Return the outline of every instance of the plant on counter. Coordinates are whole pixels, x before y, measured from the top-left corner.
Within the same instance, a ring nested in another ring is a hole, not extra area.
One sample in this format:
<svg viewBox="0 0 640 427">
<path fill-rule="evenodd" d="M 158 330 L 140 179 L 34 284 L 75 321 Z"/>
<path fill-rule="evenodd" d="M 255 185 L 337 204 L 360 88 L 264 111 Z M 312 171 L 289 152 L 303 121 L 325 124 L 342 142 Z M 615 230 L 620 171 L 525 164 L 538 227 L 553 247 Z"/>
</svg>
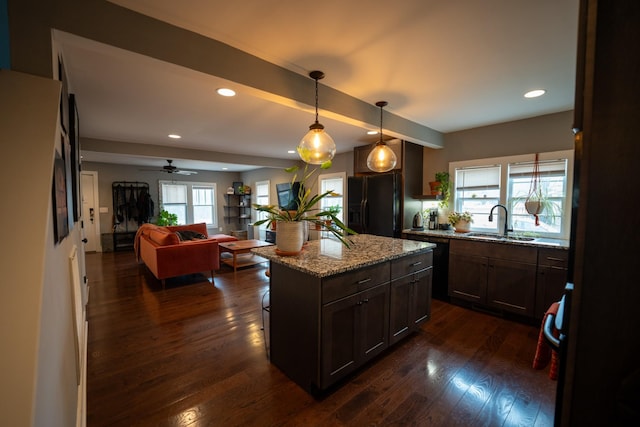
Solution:
<svg viewBox="0 0 640 427">
<path fill-rule="evenodd" d="M 314 176 L 318 169 L 308 170 L 308 164 L 305 165 L 302 175 L 302 179 L 298 180 L 298 174 L 299 166 L 294 166 L 284 170 L 288 173 L 294 173 L 290 184 L 300 181 L 299 191 L 297 196 L 298 206 L 296 210 L 282 211 L 278 206 L 272 205 L 265 205 L 253 204 L 254 208 L 258 211 L 268 213 L 268 218 L 255 222 L 254 225 L 260 225 L 266 223 L 281 222 L 308 221 L 331 233 L 346 246 L 349 247 L 349 241 L 345 238 L 350 234 L 358 234 L 349 228 L 337 217 L 333 207 L 322 210 L 315 206 L 324 198 L 328 196 L 340 196 L 332 191 L 329 191 L 311 196 L 317 180 Z M 330 160 L 320 165 L 320 169 L 328 169 L 332 166 Z M 332 226 L 327 227 L 324 218 L 332 220 Z M 307 185 L 310 181 L 311 185 Z"/>
<path fill-rule="evenodd" d="M 167 226 L 178 225 L 178 216 L 175 214 L 170 213 L 162 208 L 159 213 L 156 221 L 156 225 L 163 226 Z"/>
<path fill-rule="evenodd" d="M 472 215 L 471 213 L 467 211 L 461 213 L 459 212 L 454 212 L 449 212 L 448 216 L 449 224 L 454 225 L 460 221 L 465 221 L 471 223 L 473 222 Z"/>
</svg>

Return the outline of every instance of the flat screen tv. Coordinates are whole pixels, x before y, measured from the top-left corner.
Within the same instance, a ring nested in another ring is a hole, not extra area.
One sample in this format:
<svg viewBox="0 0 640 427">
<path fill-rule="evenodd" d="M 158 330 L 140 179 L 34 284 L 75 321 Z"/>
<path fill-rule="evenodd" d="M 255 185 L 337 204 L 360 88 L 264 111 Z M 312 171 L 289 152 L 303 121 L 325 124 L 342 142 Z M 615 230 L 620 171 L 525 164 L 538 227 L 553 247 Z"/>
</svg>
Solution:
<svg viewBox="0 0 640 427">
<path fill-rule="evenodd" d="M 299 194 L 301 183 L 297 182 L 292 183 L 284 183 L 276 184 L 276 188 L 277 192 L 278 202 L 280 209 L 285 210 L 295 210 L 298 208 Z"/>
</svg>

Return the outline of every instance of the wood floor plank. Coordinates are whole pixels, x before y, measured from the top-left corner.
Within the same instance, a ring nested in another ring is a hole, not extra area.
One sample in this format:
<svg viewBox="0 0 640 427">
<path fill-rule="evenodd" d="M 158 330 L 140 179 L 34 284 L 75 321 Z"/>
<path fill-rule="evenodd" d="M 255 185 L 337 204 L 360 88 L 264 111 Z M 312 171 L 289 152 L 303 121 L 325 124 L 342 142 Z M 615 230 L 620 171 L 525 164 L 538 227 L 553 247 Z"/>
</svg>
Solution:
<svg viewBox="0 0 640 427">
<path fill-rule="evenodd" d="M 214 275 L 213 283 L 206 272 L 168 280 L 164 287 L 136 262 L 132 252 L 87 254 L 90 297 L 87 309 L 89 324 L 87 408 L 87 426 L 365 426 L 411 425 L 424 426 L 528 424 L 544 426 L 552 424 L 555 383 L 548 379 L 547 372 L 530 369 L 537 338 L 537 328 L 435 300 L 432 305 L 432 318 L 418 332 L 387 351 L 323 396 L 310 396 L 268 361 L 262 328 L 262 297 L 269 288 L 264 266 L 242 268 L 235 273 L 225 265 Z"/>
</svg>

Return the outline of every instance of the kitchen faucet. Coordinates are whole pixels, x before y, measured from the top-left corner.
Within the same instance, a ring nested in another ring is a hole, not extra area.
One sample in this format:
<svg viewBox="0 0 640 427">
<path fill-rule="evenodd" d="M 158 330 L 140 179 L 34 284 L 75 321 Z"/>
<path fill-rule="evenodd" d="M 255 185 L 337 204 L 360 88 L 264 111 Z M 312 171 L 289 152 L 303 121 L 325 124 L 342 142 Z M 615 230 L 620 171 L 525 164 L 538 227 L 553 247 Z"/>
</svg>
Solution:
<svg viewBox="0 0 640 427">
<path fill-rule="evenodd" d="M 495 205 L 491 208 L 490 213 L 488 219 L 491 223 L 493 220 L 493 212 L 495 208 L 500 207 L 504 209 L 505 215 L 504 230 L 503 235 L 505 238 L 508 237 L 508 232 L 514 230 L 508 228 L 508 212 L 507 208 L 503 205 L 502 204 L 498 204 L 496 205 Z"/>
</svg>

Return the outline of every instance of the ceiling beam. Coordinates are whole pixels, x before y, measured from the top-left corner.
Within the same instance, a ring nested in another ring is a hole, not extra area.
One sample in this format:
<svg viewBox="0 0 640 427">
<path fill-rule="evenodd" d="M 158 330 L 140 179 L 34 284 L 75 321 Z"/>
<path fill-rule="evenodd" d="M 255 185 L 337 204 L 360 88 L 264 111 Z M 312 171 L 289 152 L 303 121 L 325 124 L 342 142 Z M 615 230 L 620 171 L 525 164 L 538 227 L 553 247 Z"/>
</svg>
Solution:
<svg viewBox="0 0 640 427">
<path fill-rule="evenodd" d="M 81 143 L 81 148 L 83 152 L 94 152 L 147 157 L 165 159 L 185 159 L 220 163 L 249 165 L 259 167 L 279 168 L 284 169 L 291 166 L 291 159 L 270 158 L 257 156 L 250 156 L 242 154 L 233 154 L 210 151 L 181 148 L 172 146 L 131 143 L 116 141 L 112 141 L 90 138 L 82 138 Z"/>
<path fill-rule="evenodd" d="M 55 0 L 56 6 L 52 12 L 51 27 L 69 33 L 232 81 L 254 89 L 277 102 L 287 103 L 303 110 L 315 105 L 314 81 L 310 78 L 276 65 L 218 41 L 141 14 L 103 0 Z M 379 111 L 376 106 L 353 97 L 323 84 L 318 84 L 323 113 L 343 122 L 369 127 L 379 125 Z M 443 148 L 443 135 L 436 130 L 385 111 L 385 134 L 433 148 Z"/>
</svg>

